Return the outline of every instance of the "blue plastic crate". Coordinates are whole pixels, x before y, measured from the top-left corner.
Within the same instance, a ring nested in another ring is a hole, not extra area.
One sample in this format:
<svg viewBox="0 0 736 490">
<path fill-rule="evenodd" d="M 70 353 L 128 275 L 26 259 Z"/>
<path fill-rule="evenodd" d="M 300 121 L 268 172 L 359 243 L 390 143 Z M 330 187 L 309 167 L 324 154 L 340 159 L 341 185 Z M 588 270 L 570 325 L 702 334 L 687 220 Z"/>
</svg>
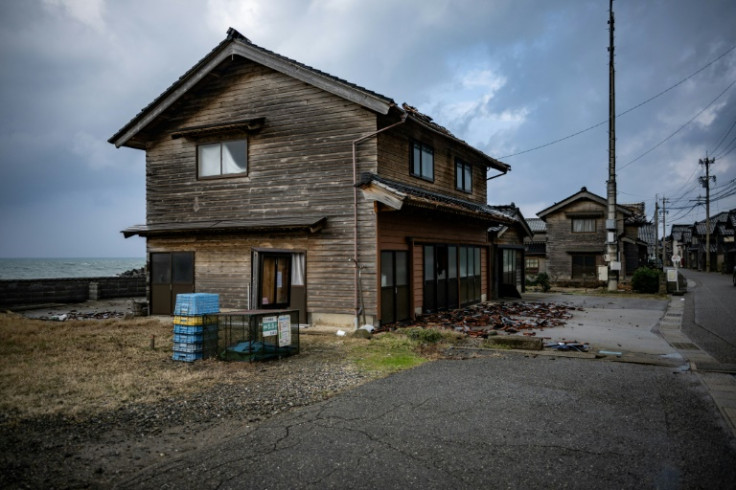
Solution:
<svg viewBox="0 0 736 490">
<path fill-rule="evenodd" d="M 176 361 L 192 362 L 199 359 L 203 358 L 203 352 L 196 353 L 174 352 L 171 358 Z"/>
<path fill-rule="evenodd" d="M 218 332 L 218 325 L 190 326 L 174 324 L 174 334 L 198 335 L 211 336 L 216 336 Z"/>
<path fill-rule="evenodd" d="M 174 334 L 200 335 L 204 334 L 204 327 L 200 325 L 201 326 L 188 326 L 176 324 L 174 326 Z"/>
<path fill-rule="evenodd" d="M 195 316 L 219 313 L 219 294 L 203 293 L 189 293 L 187 294 L 178 294 L 177 297 L 174 312 L 174 316 Z"/>
<path fill-rule="evenodd" d="M 211 331 L 197 334 L 186 334 L 174 333 L 173 343 L 197 343 L 217 341 L 218 337 L 217 335 L 217 331 Z"/>
<path fill-rule="evenodd" d="M 203 353 L 203 343 L 201 342 L 194 343 L 178 342 L 173 342 L 173 351 L 183 353 Z"/>
</svg>

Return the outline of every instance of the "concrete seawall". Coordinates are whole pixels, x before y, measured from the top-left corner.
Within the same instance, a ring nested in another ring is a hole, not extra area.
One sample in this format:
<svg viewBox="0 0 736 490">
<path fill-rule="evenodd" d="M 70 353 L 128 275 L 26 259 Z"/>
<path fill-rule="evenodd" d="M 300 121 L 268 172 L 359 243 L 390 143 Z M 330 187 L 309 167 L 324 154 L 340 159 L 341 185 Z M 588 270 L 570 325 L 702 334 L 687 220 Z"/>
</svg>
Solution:
<svg viewBox="0 0 736 490">
<path fill-rule="evenodd" d="M 10 309 L 25 306 L 59 303 L 76 303 L 91 300 L 125 297 L 141 297 L 146 296 L 146 277 L 94 277 L 92 278 L 41 279 L 7 280 L 0 280 L 0 309 Z"/>
</svg>

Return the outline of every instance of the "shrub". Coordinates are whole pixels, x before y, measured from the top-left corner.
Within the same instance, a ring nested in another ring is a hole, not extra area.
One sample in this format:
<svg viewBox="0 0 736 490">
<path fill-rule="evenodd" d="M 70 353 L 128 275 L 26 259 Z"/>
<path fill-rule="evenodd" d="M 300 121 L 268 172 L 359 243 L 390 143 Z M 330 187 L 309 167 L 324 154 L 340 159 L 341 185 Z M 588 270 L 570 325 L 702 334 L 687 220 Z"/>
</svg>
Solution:
<svg viewBox="0 0 736 490">
<path fill-rule="evenodd" d="M 536 282 L 542 289 L 543 292 L 548 292 L 551 288 L 550 279 L 547 273 L 542 272 L 537 275 Z"/>
<path fill-rule="evenodd" d="M 435 343 L 440 341 L 443 337 L 442 333 L 438 330 L 434 329 L 428 329 L 416 327 L 412 328 L 406 329 L 405 333 L 409 339 L 416 341 L 428 343 Z"/>
<path fill-rule="evenodd" d="M 660 274 L 657 270 L 646 267 L 641 267 L 634 272 L 631 283 L 632 289 L 638 292 L 651 294 L 659 292 L 659 278 Z"/>
</svg>

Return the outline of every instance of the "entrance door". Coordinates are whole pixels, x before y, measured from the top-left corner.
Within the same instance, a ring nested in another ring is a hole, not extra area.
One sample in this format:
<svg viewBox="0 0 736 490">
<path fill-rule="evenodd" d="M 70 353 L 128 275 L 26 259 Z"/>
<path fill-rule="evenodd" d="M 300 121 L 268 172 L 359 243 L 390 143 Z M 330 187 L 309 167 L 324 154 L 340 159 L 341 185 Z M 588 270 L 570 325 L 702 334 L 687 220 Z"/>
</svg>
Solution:
<svg viewBox="0 0 736 490">
<path fill-rule="evenodd" d="M 423 308 L 426 313 L 440 310 L 458 308 L 458 262 L 457 245 L 426 245 L 424 249 L 424 281 Z"/>
<path fill-rule="evenodd" d="M 409 284 L 408 261 L 408 251 L 381 251 L 381 314 L 380 319 L 382 324 L 394 323 L 409 319 L 410 315 L 409 309 Z"/>
<path fill-rule="evenodd" d="M 288 253 L 262 253 L 260 257 L 260 272 L 258 304 L 259 308 L 272 309 L 285 309 L 289 307 L 290 303 L 291 269 L 291 260 L 292 254 Z"/>
<path fill-rule="evenodd" d="M 158 315 L 173 315 L 177 294 L 194 293 L 194 252 L 175 252 L 173 253 L 151 253 L 151 314 Z"/>
</svg>

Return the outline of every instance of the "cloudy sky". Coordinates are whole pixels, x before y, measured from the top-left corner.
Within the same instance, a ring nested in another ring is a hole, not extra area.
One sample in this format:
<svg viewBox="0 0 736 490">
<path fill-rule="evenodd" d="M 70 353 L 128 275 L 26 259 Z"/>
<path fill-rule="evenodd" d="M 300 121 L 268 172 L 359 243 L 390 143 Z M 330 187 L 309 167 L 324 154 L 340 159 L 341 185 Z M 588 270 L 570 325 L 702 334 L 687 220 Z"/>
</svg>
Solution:
<svg viewBox="0 0 736 490">
<path fill-rule="evenodd" d="M 418 108 L 471 144 L 512 166 L 511 174 L 489 182 L 490 204 L 517 203 L 527 218 L 584 187 L 605 197 L 608 172 L 608 0 L 85 0 L 3 0 L 0 11 L 0 257 L 142 257 L 146 251 L 143 238 L 124 239 L 119 230 L 145 222 L 144 152 L 111 146 L 106 140 L 223 39 L 229 26 L 237 29 L 254 43 Z M 653 219 L 655 196 L 669 198 L 667 222 L 689 223 L 705 218 L 705 208 L 696 202 L 705 193 L 697 178 L 704 174 L 698 159 L 716 157 L 711 169 L 716 179 L 711 214 L 736 207 L 736 3 L 732 0 L 615 0 L 618 202 L 645 202 L 648 216 Z"/>
</svg>

